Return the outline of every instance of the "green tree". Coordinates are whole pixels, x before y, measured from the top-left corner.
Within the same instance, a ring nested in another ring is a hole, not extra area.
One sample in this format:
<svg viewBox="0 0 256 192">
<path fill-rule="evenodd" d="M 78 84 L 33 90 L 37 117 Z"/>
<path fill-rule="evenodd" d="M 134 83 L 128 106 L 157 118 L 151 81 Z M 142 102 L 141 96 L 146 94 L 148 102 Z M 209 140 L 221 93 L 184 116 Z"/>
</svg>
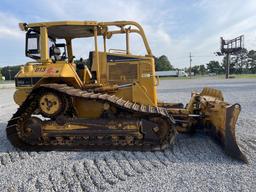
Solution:
<svg viewBox="0 0 256 192">
<path fill-rule="evenodd" d="M 173 70 L 173 67 L 168 59 L 168 57 L 164 55 L 160 56 L 159 58 L 155 58 L 155 63 L 156 71 L 166 71 Z"/>
<path fill-rule="evenodd" d="M 248 57 L 248 68 L 251 73 L 256 73 L 256 51 L 252 50 L 250 50 L 247 55 Z"/>
<path fill-rule="evenodd" d="M 204 65 L 194 65 L 191 69 L 191 72 L 195 74 L 193 75 L 202 75 L 206 74 L 207 70 Z M 189 69 L 191 68 L 189 68 L 185 70 L 188 72 L 189 74 Z"/>
<path fill-rule="evenodd" d="M 219 74 L 224 72 L 224 70 L 218 61 L 210 61 L 207 65 L 207 69 L 209 73 L 214 73 Z"/>
<path fill-rule="evenodd" d="M 0 68 L 0 80 L 2 80 L 2 68 Z"/>
<path fill-rule="evenodd" d="M 193 75 L 198 75 L 199 73 L 199 66 L 198 65 L 194 65 L 191 69 L 191 72 L 195 74 Z"/>
<path fill-rule="evenodd" d="M 245 49 L 243 49 L 243 51 L 234 57 L 231 58 L 231 63 L 234 63 L 235 67 L 234 65 L 236 71 L 235 72 L 239 74 L 242 74 L 243 72 L 247 73 L 249 72 L 248 67 L 248 51 Z"/>
<path fill-rule="evenodd" d="M 200 65 L 199 67 L 199 71 L 200 75 L 205 75 L 207 71 L 206 67 L 204 66 L 206 65 Z"/>
<path fill-rule="evenodd" d="M 3 67 L 1 70 L 2 77 L 3 76 L 4 76 L 6 80 L 14 80 L 15 75 L 19 72 L 20 68 L 20 66 L 5 66 L 7 67 Z"/>
</svg>

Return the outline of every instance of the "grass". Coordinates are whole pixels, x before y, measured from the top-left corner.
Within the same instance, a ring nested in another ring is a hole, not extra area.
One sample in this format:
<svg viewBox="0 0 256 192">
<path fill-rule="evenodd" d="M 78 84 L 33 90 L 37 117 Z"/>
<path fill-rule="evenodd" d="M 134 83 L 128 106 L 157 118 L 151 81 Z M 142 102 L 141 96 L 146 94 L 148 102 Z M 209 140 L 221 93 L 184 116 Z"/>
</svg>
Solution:
<svg viewBox="0 0 256 192">
<path fill-rule="evenodd" d="M 256 74 L 241 74 L 237 75 L 233 75 L 236 77 L 234 78 L 256 78 Z"/>
<path fill-rule="evenodd" d="M 230 74 L 230 78 L 233 79 L 231 78 L 238 79 L 251 79 L 256 78 L 256 74 Z M 212 76 L 217 78 L 220 79 L 225 79 L 225 75 L 223 73 L 222 75 Z"/>
<path fill-rule="evenodd" d="M 13 84 L 14 83 L 13 79 L 12 81 L 8 80 L 0 80 L 0 84 Z"/>
<path fill-rule="evenodd" d="M 251 79 L 255 78 L 256 80 L 256 74 L 231 74 L 230 76 L 236 79 Z M 212 79 L 225 79 L 225 75 L 223 73 L 222 75 L 210 76 L 205 75 L 203 76 L 200 75 L 194 76 L 193 75 L 191 79 L 193 79 L 207 78 Z M 191 78 L 188 77 L 160 77 L 160 80 L 187 80 Z"/>
<path fill-rule="evenodd" d="M 160 77 L 160 80 L 184 80 L 189 79 L 189 77 Z M 191 77 L 194 78 L 196 77 Z"/>
<path fill-rule="evenodd" d="M 233 78 L 237 78 L 240 79 L 238 78 L 249 79 L 256 78 L 256 74 L 234 74 L 236 75 L 231 74 L 230 76 L 235 77 Z M 225 75 L 209 76 L 204 76 L 198 75 L 196 76 L 192 76 L 191 80 L 192 79 L 207 78 L 207 77 L 210 78 L 225 79 Z M 187 77 L 160 77 L 160 80 L 188 80 L 191 78 Z M 0 84 L 11 84 L 15 82 L 13 81 L 9 81 L 1 80 L 0 78 Z"/>
</svg>

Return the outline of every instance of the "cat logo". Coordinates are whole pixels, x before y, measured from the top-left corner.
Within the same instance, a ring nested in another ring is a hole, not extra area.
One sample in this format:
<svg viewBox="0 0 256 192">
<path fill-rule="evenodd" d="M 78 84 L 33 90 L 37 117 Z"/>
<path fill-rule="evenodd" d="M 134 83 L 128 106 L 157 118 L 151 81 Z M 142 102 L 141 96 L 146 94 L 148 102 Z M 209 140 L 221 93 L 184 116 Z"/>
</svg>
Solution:
<svg viewBox="0 0 256 192">
<path fill-rule="evenodd" d="M 52 67 L 48 68 L 47 67 L 46 73 L 49 75 L 53 75 L 59 72 L 58 71 L 56 68 Z"/>
<path fill-rule="evenodd" d="M 37 67 L 35 70 L 35 72 L 45 72 L 46 71 L 46 67 Z"/>
</svg>

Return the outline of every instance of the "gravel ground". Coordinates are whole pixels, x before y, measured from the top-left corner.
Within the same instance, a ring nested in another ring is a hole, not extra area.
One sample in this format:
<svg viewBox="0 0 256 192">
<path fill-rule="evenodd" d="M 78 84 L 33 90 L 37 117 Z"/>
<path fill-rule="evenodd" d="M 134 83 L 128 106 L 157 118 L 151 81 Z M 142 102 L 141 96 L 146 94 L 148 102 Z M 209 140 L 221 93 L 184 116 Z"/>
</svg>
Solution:
<svg viewBox="0 0 256 192">
<path fill-rule="evenodd" d="M 15 111 L 17 106 L 13 102 L 12 97 L 14 90 L 13 88 L 5 89 L 0 89 L 0 191 L 232 191 L 255 191 L 256 185 L 256 131 L 255 127 L 256 123 L 256 110 L 255 106 L 256 100 L 256 80 L 252 79 L 209 80 L 204 79 L 196 80 L 161 80 L 159 88 L 159 99 L 164 101 L 183 102 L 188 101 L 192 90 L 200 90 L 202 87 L 207 86 L 218 88 L 222 90 L 226 99 L 231 103 L 237 102 L 242 105 L 242 111 L 237 124 L 237 137 L 241 147 L 246 154 L 250 162 L 248 165 L 231 159 L 225 155 L 218 145 L 217 145 L 207 137 L 197 135 L 192 137 L 179 135 L 173 148 L 160 152 L 129 152 L 121 151 L 99 152 L 22 152 L 13 148 L 6 138 L 5 129 L 7 122 Z"/>
<path fill-rule="evenodd" d="M 15 86 L 14 82 L 10 83 L 9 82 L 7 83 L 2 83 L 0 80 L 0 89 L 4 89 L 15 88 Z"/>
</svg>

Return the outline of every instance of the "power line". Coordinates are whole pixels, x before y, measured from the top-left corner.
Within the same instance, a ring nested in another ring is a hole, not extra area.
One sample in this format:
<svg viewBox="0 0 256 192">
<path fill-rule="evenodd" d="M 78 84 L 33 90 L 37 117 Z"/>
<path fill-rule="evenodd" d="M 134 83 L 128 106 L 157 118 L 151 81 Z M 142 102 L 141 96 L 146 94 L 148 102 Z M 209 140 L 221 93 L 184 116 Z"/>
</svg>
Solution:
<svg viewBox="0 0 256 192">
<path fill-rule="evenodd" d="M 195 55 L 197 56 L 192 56 L 195 57 L 218 57 L 215 55 Z"/>
<path fill-rule="evenodd" d="M 192 56 L 190 51 L 189 58 L 190 63 L 189 74 L 191 80 L 191 70 L 192 60 Z"/>
<path fill-rule="evenodd" d="M 217 56 L 213 54 L 211 55 L 193 55 L 190 57 L 197 57 L 195 58 L 199 57 L 203 57 L 208 58 L 213 57 L 217 57 Z M 183 58 L 183 60 L 187 59 L 187 56 L 183 56 L 179 57 L 170 57 L 171 60 L 182 60 Z"/>
</svg>

